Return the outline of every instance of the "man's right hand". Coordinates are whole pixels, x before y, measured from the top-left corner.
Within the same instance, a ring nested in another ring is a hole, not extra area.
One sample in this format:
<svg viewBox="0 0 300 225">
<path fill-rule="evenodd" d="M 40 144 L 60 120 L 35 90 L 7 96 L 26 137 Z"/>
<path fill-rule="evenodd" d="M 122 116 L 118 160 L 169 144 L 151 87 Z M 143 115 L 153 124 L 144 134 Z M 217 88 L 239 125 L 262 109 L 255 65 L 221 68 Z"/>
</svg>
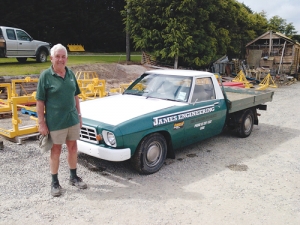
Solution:
<svg viewBox="0 0 300 225">
<path fill-rule="evenodd" d="M 40 124 L 39 122 L 39 129 L 38 129 L 40 134 L 45 135 L 49 134 L 49 131 L 47 126 L 45 122 L 41 122 Z"/>
</svg>

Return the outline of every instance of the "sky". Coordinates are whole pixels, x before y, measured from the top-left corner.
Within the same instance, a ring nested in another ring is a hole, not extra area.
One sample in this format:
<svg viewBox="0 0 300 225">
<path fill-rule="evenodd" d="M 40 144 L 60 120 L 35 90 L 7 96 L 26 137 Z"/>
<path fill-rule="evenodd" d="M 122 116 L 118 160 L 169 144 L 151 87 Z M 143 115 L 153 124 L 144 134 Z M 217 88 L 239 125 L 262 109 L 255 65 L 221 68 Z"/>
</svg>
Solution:
<svg viewBox="0 0 300 225">
<path fill-rule="evenodd" d="M 300 0 L 237 0 L 242 3 L 243 3 L 250 8 L 253 12 L 257 12 L 258 13 L 264 11 L 265 11 L 267 15 L 267 19 L 269 19 L 274 16 L 276 15 L 286 20 L 286 23 L 291 23 L 294 25 L 295 29 L 297 32 L 297 34 L 300 34 Z"/>
</svg>

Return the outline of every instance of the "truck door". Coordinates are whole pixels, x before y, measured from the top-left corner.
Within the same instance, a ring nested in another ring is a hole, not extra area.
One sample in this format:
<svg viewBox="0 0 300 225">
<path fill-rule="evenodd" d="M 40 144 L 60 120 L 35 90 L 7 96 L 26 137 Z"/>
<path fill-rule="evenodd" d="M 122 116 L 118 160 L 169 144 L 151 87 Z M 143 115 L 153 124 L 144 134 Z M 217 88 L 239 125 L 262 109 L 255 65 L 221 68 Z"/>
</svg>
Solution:
<svg viewBox="0 0 300 225">
<path fill-rule="evenodd" d="M 190 103 L 190 110 L 183 115 L 186 119 L 185 120 L 185 142 L 188 144 L 194 143 L 221 133 L 225 122 L 226 116 L 226 107 L 224 99 L 216 99 L 215 91 L 213 83 L 210 77 L 204 78 L 196 78 L 193 92 L 191 98 Z"/>
<path fill-rule="evenodd" d="M 35 47 L 32 43 L 32 39 L 25 31 L 21 30 L 16 30 L 17 37 L 18 43 L 18 56 L 34 56 L 35 54 Z"/>
<path fill-rule="evenodd" d="M 6 29 L 6 31 L 3 31 L 3 35 L 5 32 L 6 38 L 6 56 L 17 56 L 18 52 L 18 45 L 15 32 L 14 29 Z"/>
</svg>

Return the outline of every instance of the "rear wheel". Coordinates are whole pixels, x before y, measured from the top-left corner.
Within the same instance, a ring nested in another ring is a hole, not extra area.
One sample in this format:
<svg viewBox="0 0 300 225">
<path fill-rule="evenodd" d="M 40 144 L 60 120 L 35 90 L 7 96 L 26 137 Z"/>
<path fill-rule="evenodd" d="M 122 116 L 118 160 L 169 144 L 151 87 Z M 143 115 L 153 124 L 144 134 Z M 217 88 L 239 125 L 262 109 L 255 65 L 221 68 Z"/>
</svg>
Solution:
<svg viewBox="0 0 300 225">
<path fill-rule="evenodd" d="M 134 155 L 131 159 L 131 163 L 133 167 L 141 173 L 144 174 L 151 174 L 157 172 L 162 167 L 164 162 L 166 158 L 167 150 L 167 145 L 164 136 L 158 133 L 154 133 L 149 135 L 145 137 L 139 145 Z"/>
<path fill-rule="evenodd" d="M 36 61 L 42 63 L 47 61 L 47 54 L 45 50 L 40 50 L 37 55 L 36 57 Z"/>
<path fill-rule="evenodd" d="M 27 57 L 18 57 L 16 58 L 18 62 L 23 63 L 25 63 L 27 61 Z"/>
<path fill-rule="evenodd" d="M 252 110 L 248 109 L 242 115 L 240 121 L 242 122 L 238 125 L 237 132 L 238 136 L 243 138 L 248 137 L 251 133 L 253 129 L 254 121 L 254 115 Z"/>
</svg>

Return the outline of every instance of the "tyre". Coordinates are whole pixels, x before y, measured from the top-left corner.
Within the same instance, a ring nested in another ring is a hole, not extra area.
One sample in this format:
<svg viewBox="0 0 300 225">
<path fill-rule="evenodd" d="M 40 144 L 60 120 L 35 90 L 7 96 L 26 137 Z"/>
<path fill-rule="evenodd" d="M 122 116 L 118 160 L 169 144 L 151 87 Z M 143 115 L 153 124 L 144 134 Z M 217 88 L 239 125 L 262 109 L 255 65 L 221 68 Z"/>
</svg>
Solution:
<svg viewBox="0 0 300 225">
<path fill-rule="evenodd" d="M 47 61 L 47 54 L 45 50 L 40 50 L 37 55 L 36 57 L 36 61 L 40 63 L 43 63 Z"/>
<path fill-rule="evenodd" d="M 27 59 L 26 57 L 20 57 L 16 58 L 18 62 L 23 63 L 24 63 L 28 60 Z"/>
<path fill-rule="evenodd" d="M 238 125 L 237 132 L 238 136 L 244 138 L 248 137 L 251 133 L 253 129 L 254 121 L 254 115 L 252 110 L 248 109 L 242 115 L 240 120 L 240 124 Z"/>
<path fill-rule="evenodd" d="M 164 162 L 166 158 L 167 150 L 167 144 L 165 139 L 164 136 L 158 133 L 154 133 L 147 136 L 142 140 L 137 149 L 135 153 L 131 159 L 131 163 L 134 168 L 138 171 L 143 174 L 151 174 L 157 172 L 162 167 Z"/>
</svg>

